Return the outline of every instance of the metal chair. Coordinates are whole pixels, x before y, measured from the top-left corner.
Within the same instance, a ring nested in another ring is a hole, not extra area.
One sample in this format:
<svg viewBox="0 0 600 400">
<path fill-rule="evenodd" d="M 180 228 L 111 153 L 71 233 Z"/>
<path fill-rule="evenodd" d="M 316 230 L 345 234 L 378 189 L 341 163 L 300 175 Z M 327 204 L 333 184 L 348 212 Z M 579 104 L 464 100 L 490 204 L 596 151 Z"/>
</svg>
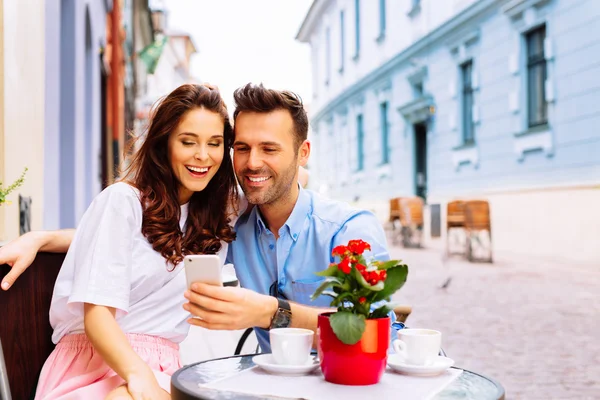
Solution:
<svg viewBox="0 0 600 400">
<path fill-rule="evenodd" d="M 11 395 L 10 388 L 6 366 L 3 353 L 1 339 L 0 341 L 0 400 L 12 400 Z"/>
<path fill-rule="evenodd" d="M 0 375 L 0 386 L 3 400 L 12 399 L 28 399 L 34 394 L 41 369 L 44 363 L 54 348 L 51 338 L 52 332 L 48 315 L 55 281 L 63 261 L 65 254 L 39 253 L 29 269 L 25 271 L 8 291 L 0 291 L 0 307 L 3 311 L 2 316 L 3 320 L 0 324 L 0 340 L 4 344 Z M 6 265 L 0 265 L 0 279 L 6 275 L 11 268 Z"/>
</svg>

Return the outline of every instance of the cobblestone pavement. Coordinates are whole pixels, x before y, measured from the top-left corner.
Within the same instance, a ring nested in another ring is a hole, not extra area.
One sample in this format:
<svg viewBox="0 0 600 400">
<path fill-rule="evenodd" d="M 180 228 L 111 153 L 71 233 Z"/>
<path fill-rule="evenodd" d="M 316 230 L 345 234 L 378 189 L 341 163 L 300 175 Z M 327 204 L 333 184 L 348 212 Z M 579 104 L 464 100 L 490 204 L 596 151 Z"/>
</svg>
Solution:
<svg viewBox="0 0 600 400">
<path fill-rule="evenodd" d="M 443 331 L 443 348 L 458 366 L 492 377 L 504 385 L 507 399 L 600 399 L 600 265 L 575 266 L 528 259 L 495 260 L 494 264 L 468 263 L 456 255 L 443 262 L 441 250 L 423 249 L 405 249 L 397 247 L 391 251 L 393 257 L 403 259 L 409 266 L 409 277 L 403 289 L 395 295 L 394 301 L 413 306 L 413 311 L 407 322 L 409 326 L 431 328 Z M 441 288 L 449 276 L 451 280 L 446 288 Z"/>
</svg>

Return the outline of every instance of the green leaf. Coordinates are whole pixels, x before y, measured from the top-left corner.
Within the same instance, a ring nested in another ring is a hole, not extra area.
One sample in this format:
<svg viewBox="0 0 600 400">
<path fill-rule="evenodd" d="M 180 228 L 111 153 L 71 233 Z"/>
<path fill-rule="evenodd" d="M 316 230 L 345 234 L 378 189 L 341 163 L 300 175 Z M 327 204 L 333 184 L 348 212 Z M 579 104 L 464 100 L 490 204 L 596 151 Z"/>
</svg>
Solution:
<svg viewBox="0 0 600 400">
<path fill-rule="evenodd" d="M 363 277 L 359 271 L 355 268 L 353 268 L 353 272 L 358 283 L 363 287 L 368 289 L 372 291 L 380 291 L 384 289 L 384 282 L 380 281 L 375 285 L 370 285 Z"/>
<path fill-rule="evenodd" d="M 398 260 L 388 260 L 390 261 L 380 262 L 378 264 L 378 269 L 381 270 L 387 270 L 394 267 L 398 265 L 401 265 L 402 261 Z"/>
<path fill-rule="evenodd" d="M 390 304 L 386 304 L 376 309 L 369 315 L 369 319 L 383 318 L 387 316 L 393 309 L 391 305 Z"/>
<path fill-rule="evenodd" d="M 384 300 L 388 300 L 391 296 L 403 286 L 406 281 L 408 272 L 408 267 L 405 265 L 398 265 L 398 266 L 391 268 L 387 270 L 387 276 L 383 290 L 379 291 L 374 297 L 373 302 Z"/>
<path fill-rule="evenodd" d="M 316 273 L 316 275 L 321 276 L 329 276 L 333 277 L 337 276 L 337 273 L 339 270 L 337 266 L 338 265 L 333 265 L 324 270 Z"/>
<path fill-rule="evenodd" d="M 366 327 L 365 317 L 362 315 L 357 315 L 350 312 L 344 312 L 336 312 L 330 316 L 330 323 L 333 330 L 339 340 L 346 344 L 351 345 L 356 344 L 361 339 Z"/>
<path fill-rule="evenodd" d="M 341 283 L 339 279 L 338 278 L 329 276 L 325 278 L 323 282 L 320 285 L 315 291 L 311 297 L 312 302 L 313 301 L 319 297 L 326 289 L 336 286 L 341 287 Z"/>
</svg>

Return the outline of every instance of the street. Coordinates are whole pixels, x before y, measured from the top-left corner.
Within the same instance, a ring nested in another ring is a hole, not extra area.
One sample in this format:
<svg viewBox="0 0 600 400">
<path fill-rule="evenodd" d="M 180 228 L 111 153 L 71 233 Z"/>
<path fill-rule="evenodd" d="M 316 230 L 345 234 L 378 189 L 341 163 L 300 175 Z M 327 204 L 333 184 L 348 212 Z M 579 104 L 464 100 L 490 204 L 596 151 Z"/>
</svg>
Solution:
<svg viewBox="0 0 600 400">
<path fill-rule="evenodd" d="M 493 264 L 465 262 L 460 256 L 453 256 L 444 263 L 441 250 L 427 249 L 405 249 L 397 247 L 391 250 L 393 258 L 403 259 L 409 266 L 409 274 L 407 282 L 394 298 L 397 303 L 412 305 L 413 311 L 407 321 L 408 326 L 437 329 L 443 333 L 442 345 L 448 356 L 455 360 L 455 365 L 494 378 L 504 386 L 507 399 L 600 399 L 600 343 L 598 334 L 600 311 L 600 265 L 569 265 L 536 260 L 497 258 Z"/>
</svg>

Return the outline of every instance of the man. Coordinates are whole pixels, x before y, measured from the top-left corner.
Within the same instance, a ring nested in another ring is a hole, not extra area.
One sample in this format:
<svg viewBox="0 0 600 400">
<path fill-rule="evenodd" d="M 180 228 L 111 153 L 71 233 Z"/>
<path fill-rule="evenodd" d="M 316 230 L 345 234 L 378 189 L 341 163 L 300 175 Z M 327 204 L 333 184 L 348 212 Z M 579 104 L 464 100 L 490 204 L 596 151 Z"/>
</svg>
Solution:
<svg viewBox="0 0 600 400">
<path fill-rule="evenodd" d="M 256 206 L 249 212 L 240 217 L 235 226 L 237 238 L 229 247 L 228 261 L 234 264 L 241 288 L 218 287 L 197 283 L 185 295 L 189 301 L 183 307 L 198 318 L 189 319 L 191 324 L 210 329 L 231 330 L 254 327 L 263 352 L 270 352 L 268 329 L 279 327 L 300 327 L 316 331 L 317 316 L 327 309 L 329 298 L 322 296 L 311 303 L 310 297 L 322 280 L 315 273 L 324 269 L 332 262 L 331 251 L 335 246 L 345 244 L 352 239 L 361 239 L 371 244 L 373 257 L 382 260 L 389 260 L 384 231 L 372 212 L 353 209 L 344 203 L 324 199 L 298 185 L 298 168 L 307 164 L 310 153 L 310 144 L 307 139 L 308 121 L 301 99 L 291 92 L 267 89 L 260 85 L 248 84 L 234 92 L 236 107 L 234 114 L 234 169 L 249 204 Z M 65 251 L 70 243 L 71 231 L 36 233 L 0 250 L 0 263 L 14 263 L 8 282 L 12 282 L 32 261 L 36 250 L 51 251 Z"/>
</svg>

